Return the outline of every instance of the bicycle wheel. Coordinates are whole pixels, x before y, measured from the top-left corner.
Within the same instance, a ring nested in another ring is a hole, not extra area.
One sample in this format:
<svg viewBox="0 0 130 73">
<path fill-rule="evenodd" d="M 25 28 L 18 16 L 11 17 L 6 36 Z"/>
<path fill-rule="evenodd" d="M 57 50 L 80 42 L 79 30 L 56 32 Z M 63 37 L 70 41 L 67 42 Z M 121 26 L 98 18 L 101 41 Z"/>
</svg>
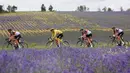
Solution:
<svg viewBox="0 0 130 73">
<path fill-rule="evenodd" d="M 85 42 L 78 40 L 80 41 L 77 41 L 76 45 L 79 46 L 83 46 L 83 43 Z"/>
<path fill-rule="evenodd" d="M 54 43 L 53 41 L 49 41 L 46 43 L 46 47 L 50 48 L 51 47 L 55 44 Z"/>
<path fill-rule="evenodd" d="M 124 40 L 123 39 L 124 45 L 125 46 L 129 46 L 130 45 L 129 42 L 130 41 Z"/>
<path fill-rule="evenodd" d="M 110 40 L 107 44 L 110 48 L 111 47 L 118 45 L 119 44 L 115 41 Z"/>
<path fill-rule="evenodd" d="M 98 47 L 98 42 L 95 40 L 92 41 L 92 46 L 94 47 Z"/>
<path fill-rule="evenodd" d="M 5 42 L 2 46 L 2 50 L 7 50 L 16 49 L 12 46 L 14 45 L 12 45 L 7 42 Z"/>
<path fill-rule="evenodd" d="M 18 47 L 23 49 L 24 48 L 28 48 L 28 44 L 24 42 L 20 43 L 19 42 L 20 47 Z"/>
<path fill-rule="evenodd" d="M 63 41 L 61 44 L 62 47 L 70 47 L 70 45 L 68 41 Z"/>
</svg>

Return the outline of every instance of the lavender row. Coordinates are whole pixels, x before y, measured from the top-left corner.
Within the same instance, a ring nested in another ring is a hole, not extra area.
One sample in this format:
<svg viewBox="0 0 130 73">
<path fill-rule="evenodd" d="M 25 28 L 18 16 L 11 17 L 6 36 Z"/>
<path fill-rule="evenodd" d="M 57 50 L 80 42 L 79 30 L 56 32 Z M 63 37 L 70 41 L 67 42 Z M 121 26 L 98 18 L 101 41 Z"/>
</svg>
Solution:
<svg viewBox="0 0 130 73">
<path fill-rule="evenodd" d="M 0 29 L 3 30 L 7 29 L 8 28 L 12 28 L 12 27 L 17 30 L 18 29 L 40 29 L 53 28 L 51 27 L 56 28 L 65 28 L 65 27 L 69 28 L 71 27 L 73 28 L 86 26 L 88 22 L 86 20 L 78 18 L 74 16 L 66 14 L 50 13 L 43 13 L 39 12 L 35 12 L 33 13 L 21 13 L 11 14 L 13 15 L 9 14 L 1 15 L 0 18 Z M 94 24 L 92 24 L 88 27 L 90 27 L 94 26 Z M 68 26 L 69 24 L 69 27 Z M 19 28 L 20 27 L 22 28 Z"/>
<path fill-rule="evenodd" d="M 126 29 L 126 28 L 129 29 L 130 27 L 129 26 L 130 20 L 129 22 L 130 16 L 130 12 L 59 12 L 57 13 L 66 14 L 70 14 L 77 17 L 85 19 L 92 23 L 95 23 L 101 26 L 102 27 L 111 28 L 109 27 L 115 26 Z"/>
<path fill-rule="evenodd" d="M 85 49 L 75 48 L 66 47 L 62 48 L 55 48 L 48 50 L 42 50 L 30 49 L 26 49 L 14 51 L 4 51 L 4 50 L 0 52 L 0 73 L 130 73 L 130 48 L 119 47 L 111 48 L 102 48 L 92 49 L 94 48 Z"/>
</svg>

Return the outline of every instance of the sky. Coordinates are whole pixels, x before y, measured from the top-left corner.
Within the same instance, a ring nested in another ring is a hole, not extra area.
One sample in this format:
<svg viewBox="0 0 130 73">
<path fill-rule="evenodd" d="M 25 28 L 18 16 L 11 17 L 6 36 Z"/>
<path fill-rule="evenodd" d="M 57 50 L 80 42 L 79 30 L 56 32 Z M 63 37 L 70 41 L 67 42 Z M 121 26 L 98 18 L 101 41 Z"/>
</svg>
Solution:
<svg viewBox="0 0 130 73">
<path fill-rule="evenodd" d="M 16 5 L 18 8 L 17 12 L 18 11 L 40 11 L 41 4 L 44 4 L 46 7 L 47 8 L 50 6 L 48 5 L 52 5 L 54 9 L 54 10 L 61 11 L 75 11 L 79 5 L 87 5 L 85 6 L 90 8 L 90 11 L 97 11 L 99 7 L 100 9 L 101 7 L 101 9 L 106 6 L 106 7 L 110 7 L 116 11 L 120 10 L 121 5 L 125 11 L 126 9 L 130 8 L 130 0 L 0 0 L 0 5 L 4 5 L 4 8 L 5 10 L 8 5 Z"/>
</svg>

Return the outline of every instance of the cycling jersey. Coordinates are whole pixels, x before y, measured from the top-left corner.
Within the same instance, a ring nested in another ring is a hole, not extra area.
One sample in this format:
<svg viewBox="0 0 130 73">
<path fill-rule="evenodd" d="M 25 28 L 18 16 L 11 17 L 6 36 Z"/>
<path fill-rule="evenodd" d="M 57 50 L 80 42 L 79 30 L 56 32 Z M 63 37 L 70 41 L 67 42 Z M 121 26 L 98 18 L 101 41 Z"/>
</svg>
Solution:
<svg viewBox="0 0 130 73">
<path fill-rule="evenodd" d="M 16 31 L 11 31 L 13 32 L 9 33 L 8 32 L 9 36 L 16 36 L 20 35 L 20 32 Z"/>
<path fill-rule="evenodd" d="M 15 37 L 16 36 L 20 35 L 20 32 L 16 31 L 15 33 Z"/>
<path fill-rule="evenodd" d="M 84 34 L 87 35 L 91 34 L 93 33 L 89 30 L 87 29 L 83 31 L 82 34 L 83 36 Z"/>
<path fill-rule="evenodd" d="M 52 38 L 54 38 L 60 34 L 64 34 L 63 33 L 61 30 L 57 30 L 55 29 L 53 33 L 52 31 Z"/>
<path fill-rule="evenodd" d="M 120 33 L 124 31 L 123 30 L 118 28 L 116 28 L 115 31 L 116 33 Z"/>
</svg>

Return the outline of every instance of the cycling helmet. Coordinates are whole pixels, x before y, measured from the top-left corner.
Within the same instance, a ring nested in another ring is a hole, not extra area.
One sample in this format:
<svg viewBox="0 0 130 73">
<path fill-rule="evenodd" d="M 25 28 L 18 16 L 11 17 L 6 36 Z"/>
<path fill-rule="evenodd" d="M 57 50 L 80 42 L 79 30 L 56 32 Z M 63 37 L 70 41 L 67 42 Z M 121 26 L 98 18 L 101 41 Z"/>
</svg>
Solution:
<svg viewBox="0 0 130 73">
<path fill-rule="evenodd" d="M 115 29 L 115 27 L 112 27 L 112 29 Z"/>
<path fill-rule="evenodd" d="M 54 31 L 54 28 L 51 28 L 50 32 L 51 30 L 51 32 Z"/>
<path fill-rule="evenodd" d="M 13 31 L 11 30 L 13 29 L 8 29 L 9 32 Z"/>
<path fill-rule="evenodd" d="M 81 28 L 80 31 L 83 31 L 85 29 Z"/>
</svg>

